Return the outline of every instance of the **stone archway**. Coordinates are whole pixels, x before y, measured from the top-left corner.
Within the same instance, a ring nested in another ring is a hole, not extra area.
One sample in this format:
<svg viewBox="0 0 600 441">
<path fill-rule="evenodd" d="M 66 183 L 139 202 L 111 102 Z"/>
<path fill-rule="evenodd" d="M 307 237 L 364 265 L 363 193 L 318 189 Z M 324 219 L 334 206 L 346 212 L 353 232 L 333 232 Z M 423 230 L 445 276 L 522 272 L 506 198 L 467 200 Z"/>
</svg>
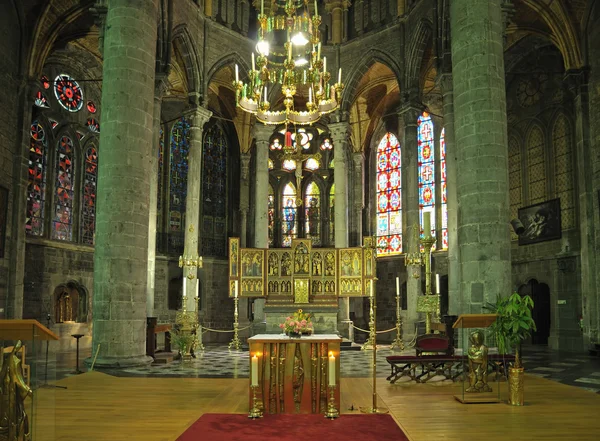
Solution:
<svg viewBox="0 0 600 441">
<path fill-rule="evenodd" d="M 521 285 L 518 291 L 520 295 L 529 295 L 532 299 L 534 303 L 534 308 L 532 312 L 532 316 L 538 330 L 532 332 L 531 343 L 537 345 L 547 345 L 551 326 L 551 310 L 550 289 L 548 285 L 544 283 L 540 283 L 535 279 L 531 279 L 527 284 Z"/>
</svg>

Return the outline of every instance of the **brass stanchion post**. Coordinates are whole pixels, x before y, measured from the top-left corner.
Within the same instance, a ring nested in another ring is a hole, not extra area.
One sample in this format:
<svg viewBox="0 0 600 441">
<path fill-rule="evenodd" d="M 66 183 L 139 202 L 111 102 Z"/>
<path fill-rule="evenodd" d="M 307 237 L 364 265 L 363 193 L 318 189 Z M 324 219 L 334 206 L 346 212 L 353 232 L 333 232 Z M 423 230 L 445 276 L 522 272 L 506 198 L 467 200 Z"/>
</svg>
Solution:
<svg viewBox="0 0 600 441">
<path fill-rule="evenodd" d="M 231 349 L 240 350 L 241 348 L 241 342 L 239 338 L 239 334 L 238 331 L 239 327 L 238 314 L 238 305 L 239 299 L 237 295 L 237 290 L 234 299 L 234 334 L 232 339 L 228 346 L 231 351 Z"/>
</svg>

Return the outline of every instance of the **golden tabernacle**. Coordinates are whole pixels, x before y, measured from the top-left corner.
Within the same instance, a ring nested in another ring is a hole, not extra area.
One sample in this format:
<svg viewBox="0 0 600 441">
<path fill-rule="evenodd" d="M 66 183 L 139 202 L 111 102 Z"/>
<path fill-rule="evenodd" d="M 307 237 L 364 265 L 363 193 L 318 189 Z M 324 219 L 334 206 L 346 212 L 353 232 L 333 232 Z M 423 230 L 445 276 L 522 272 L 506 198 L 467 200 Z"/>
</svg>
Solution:
<svg viewBox="0 0 600 441">
<path fill-rule="evenodd" d="M 323 334 L 291 338 L 284 335 L 262 334 L 249 338 L 250 362 L 250 409 L 255 408 L 264 414 L 287 413 L 314 413 L 326 414 L 329 408 L 334 408 L 339 412 L 340 398 L 340 363 L 339 359 L 341 338 L 336 335 Z"/>
</svg>

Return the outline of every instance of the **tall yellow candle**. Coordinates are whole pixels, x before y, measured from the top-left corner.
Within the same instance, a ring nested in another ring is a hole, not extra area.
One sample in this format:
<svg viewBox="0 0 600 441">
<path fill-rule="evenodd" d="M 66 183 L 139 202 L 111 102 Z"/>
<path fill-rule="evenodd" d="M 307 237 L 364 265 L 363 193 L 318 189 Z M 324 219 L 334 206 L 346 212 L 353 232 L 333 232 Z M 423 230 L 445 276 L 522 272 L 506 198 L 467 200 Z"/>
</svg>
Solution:
<svg viewBox="0 0 600 441">
<path fill-rule="evenodd" d="M 400 293 L 400 286 L 399 277 L 396 277 L 396 293 L 399 297 Z"/>
<path fill-rule="evenodd" d="M 238 280 L 235 280 L 234 285 L 234 295 L 236 299 L 238 296 Z"/>
<path fill-rule="evenodd" d="M 331 351 L 329 352 L 328 367 L 328 385 L 331 386 L 335 386 L 336 384 L 336 361 L 335 357 Z"/>
<path fill-rule="evenodd" d="M 258 358 L 256 354 L 254 354 L 252 358 L 251 371 L 251 386 L 256 387 L 258 386 Z"/>
<path fill-rule="evenodd" d="M 185 276 L 185 272 L 184 270 L 183 283 L 183 296 L 185 299 L 186 295 L 186 282 L 187 277 Z"/>
<path fill-rule="evenodd" d="M 424 236 L 428 238 L 431 237 L 431 213 L 427 211 L 423 213 L 423 222 Z"/>
</svg>

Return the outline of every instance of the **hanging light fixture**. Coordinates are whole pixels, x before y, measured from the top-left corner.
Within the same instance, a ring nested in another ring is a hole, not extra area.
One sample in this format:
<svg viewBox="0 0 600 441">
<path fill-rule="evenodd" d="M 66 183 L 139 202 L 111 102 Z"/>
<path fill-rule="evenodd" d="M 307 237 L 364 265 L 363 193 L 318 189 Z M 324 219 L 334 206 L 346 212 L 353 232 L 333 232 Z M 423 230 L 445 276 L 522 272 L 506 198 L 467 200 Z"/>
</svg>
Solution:
<svg viewBox="0 0 600 441">
<path fill-rule="evenodd" d="M 264 0 L 260 0 L 258 40 L 255 48 L 257 56 L 252 52 L 252 66 L 247 84 L 241 81 L 239 75 L 239 67 L 235 65 L 235 75 L 236 105 L 245 111 L 254 114 L 261 123 L 274 125 L 285 124 L 306 125 L 315 123 L 322 115 L 338 110 L 340 97 L 344 87 L 341 81 L 341 68 L 339 69 L 336 84 L 330 85 L 331 74 L 327 70 L 327 57 L 321 57 L 321 44 L 319 36 L 319 27 L 322 21 L 317 8 L 317 0 L 314 1 L 314 13 L 311 18 L 309 0 L 268 0 L 268 14 L 265 13 Z M 278 110 L 269 100 L 269 95 L 274 95 L 273 90 L 280 90 L 276 103 L 283 97 L 283 106 Z M 295 97 L 301 93 L 307 97 L 306 103 L 299 109 Z M 259 0 L 254 0 L 254 6 L 258 5 Z"/>
</svg>

